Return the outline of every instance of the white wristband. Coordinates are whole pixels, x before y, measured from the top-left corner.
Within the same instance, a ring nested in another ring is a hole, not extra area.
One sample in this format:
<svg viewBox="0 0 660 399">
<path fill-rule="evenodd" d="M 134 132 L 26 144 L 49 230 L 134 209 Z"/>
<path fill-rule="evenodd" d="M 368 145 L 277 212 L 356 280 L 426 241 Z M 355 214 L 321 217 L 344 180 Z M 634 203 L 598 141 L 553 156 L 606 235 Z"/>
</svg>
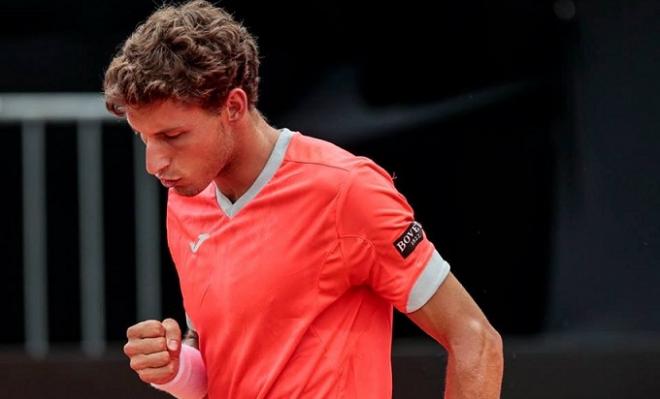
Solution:
<svg viewBox="0 0 660 399">
<path fill-rule="evenodd" d="M 153 387 L 166 392 L 179 399 L 200 399 L 207 395 L 207 382 L 206 369 L 200 351 L 189 345 L 182 344 L 179 361 L 179 369 L 176 376 L 170 381 L 164 384 L 151 384 Z"/>
</svg>

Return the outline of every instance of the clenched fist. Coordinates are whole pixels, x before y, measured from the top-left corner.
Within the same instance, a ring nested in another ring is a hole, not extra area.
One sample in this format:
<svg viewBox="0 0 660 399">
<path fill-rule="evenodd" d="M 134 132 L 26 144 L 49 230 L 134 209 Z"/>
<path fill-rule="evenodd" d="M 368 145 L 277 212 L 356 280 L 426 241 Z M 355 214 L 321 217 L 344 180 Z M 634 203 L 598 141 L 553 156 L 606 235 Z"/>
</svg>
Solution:
<svg viewBox="0 0 660 399">
<path fill-rule="evenodd" d="M 138 323 L 128 328 L 127 333 L 128 341 L 124 347 L 124 353 L 130 358 L 130 367 L 137 372 L 141 380 L 147 383 L 162 384 L 167 383 L 175 377 L 179 369 L 179 357 L 181 349 L 181 329 L 175 320 L 169 318 L 162 321 L 150 320 Z"/>
</svg>

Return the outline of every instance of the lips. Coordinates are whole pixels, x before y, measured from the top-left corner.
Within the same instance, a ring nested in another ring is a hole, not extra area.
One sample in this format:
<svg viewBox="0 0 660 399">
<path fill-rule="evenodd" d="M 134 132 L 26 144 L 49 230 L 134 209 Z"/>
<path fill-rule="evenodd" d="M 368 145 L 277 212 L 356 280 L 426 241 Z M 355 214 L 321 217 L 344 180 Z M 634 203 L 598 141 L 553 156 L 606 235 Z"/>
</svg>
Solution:
<svg viewBox="0 0 660 399">
<path fill-rule="evenodd" d="M 162 185 L 168 188 L 171 188 L 175 186 L 176 184 L 180 179 L 167 179 L 161 178 L 159 179 Z"/>
</svg>

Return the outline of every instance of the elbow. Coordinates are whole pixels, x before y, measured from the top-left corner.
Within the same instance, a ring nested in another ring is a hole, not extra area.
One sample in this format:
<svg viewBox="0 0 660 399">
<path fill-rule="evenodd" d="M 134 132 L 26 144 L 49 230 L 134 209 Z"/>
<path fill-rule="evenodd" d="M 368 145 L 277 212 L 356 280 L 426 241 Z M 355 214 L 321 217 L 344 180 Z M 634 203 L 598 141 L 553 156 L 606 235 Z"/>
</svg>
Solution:
<svg viewBox="0 0 660 399">
<path fill-rule="evenodd" d="M 483 353 L 482 358 L 491 366 L 499 369 L 503 369 L 503 341 L 501 335 L 487 321 L 481 329 L 481 346 L 483 349 Z"/>
<path fill-rule="evenodd" d="M 494 352 L 501 355 L 503 351 L 503 341 L 501 336 L 494 327 L 487 322 L 484 322 L 481 328 L 482 332 L 481 331 L 482 340 L 485 344 L 487 346 Z"/>
<path fill-rule="evenodd" d="M 491 360 L 491 364 L 498 364 L 500 369 L 503 368 L 503 340 L 501 336 L 496 329 L 489 324 L 487 330 L 484 334 L 484 338 L 485 346 L 487 349 L 487 357 Z"/>
<path fill-rule="evenodd" d="M 492 367 L 496 366 L 496 367 L 501 368 L 503 361 L 503 341 L 501 336 L 493 326 L 485 320 L 484 322 L 480 323 L 475 334 L 476 343 L 475 348 L 480 348 L 479 359 Z"/>
<path fill-rule="evenodd" d="M 503 369 L 503 341 L 501 335 L 485 320 L 471 320 L 465 324 L 465 328 L 451 341 L 449 351 L 462 366 L 472 369 L 477 369 L 485 366 L 494 371 Z"/>
<path fill-rule="evenodd" d="M 503 356 L 503 345 L 501 336 L 486 320 L 482 322 L 470 322 L 468 327 L 459 335 L 463 338 L 456 338 L 455 344 L 450 348 L 447 369 L 447 390 L 453 392 L 457 397 L 474 398 L 500 398 L 504 367 Z"/>
</svg>

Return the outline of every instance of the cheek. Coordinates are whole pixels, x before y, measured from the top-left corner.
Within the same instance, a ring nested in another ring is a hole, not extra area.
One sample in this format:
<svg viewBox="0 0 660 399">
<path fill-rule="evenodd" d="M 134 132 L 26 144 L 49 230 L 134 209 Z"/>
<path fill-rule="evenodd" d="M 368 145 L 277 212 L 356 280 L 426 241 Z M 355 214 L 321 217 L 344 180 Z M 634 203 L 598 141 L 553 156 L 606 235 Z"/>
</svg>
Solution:
<svg viewBox="0 0 660 399">
<path fill-rule="evenodd" d="M 198 151 L 191 155 L 190 164 L 194 165 L 195 169 L 200 173 L 204 175 L 209 174 L 217 174 L 218 170 L 222 168 L 227 163 L 229 155 L 229 148 L 227 148 L 226 143 L 219 142 L 215 140 L 209 140 L 199 147 Z"/>
<path fill-rule="evenodd" d="M 224 131 L 220 129 L 214 134 L 210 134 L 202 136 L 192 137 L 193 143 L 188 143 L 188 148 L 181 152 L 186 154 L 180 158 L 179 167 L 187 169 L 187 173 L 197 174 L 201 177 L 207 178 L 208 176 L 217 174 L 219 170 L 223 168 L 230 158 L 234 145 L 230 135 L 224 134 Z"/>
<path fill-rule="evenodd" d="M 233 137 L 229 134 L 225 133 L 224 130 L 219 130 L 212 141 L 209 147 L 215 155 L 216 158 L 220 158 L 223 163 L 227 161 L 230 157 L 234 149 L 234 144 Z"/>
</svg>

